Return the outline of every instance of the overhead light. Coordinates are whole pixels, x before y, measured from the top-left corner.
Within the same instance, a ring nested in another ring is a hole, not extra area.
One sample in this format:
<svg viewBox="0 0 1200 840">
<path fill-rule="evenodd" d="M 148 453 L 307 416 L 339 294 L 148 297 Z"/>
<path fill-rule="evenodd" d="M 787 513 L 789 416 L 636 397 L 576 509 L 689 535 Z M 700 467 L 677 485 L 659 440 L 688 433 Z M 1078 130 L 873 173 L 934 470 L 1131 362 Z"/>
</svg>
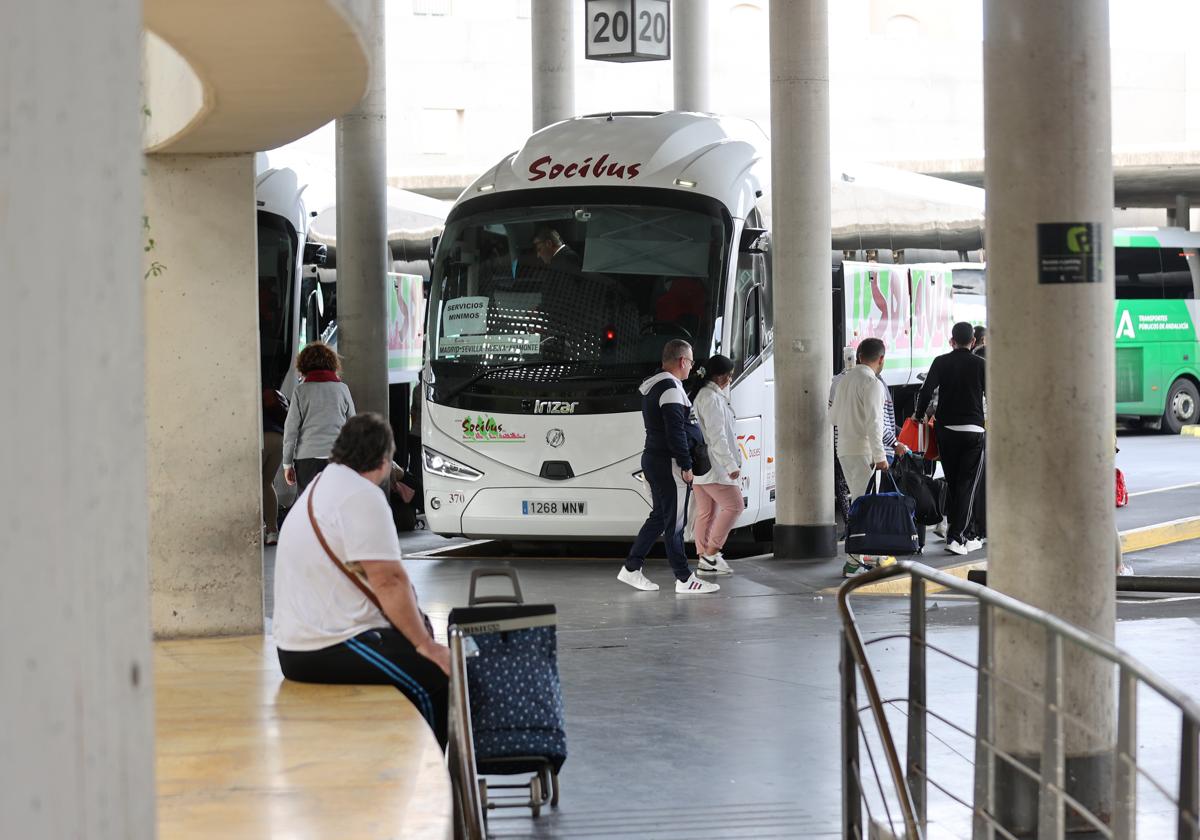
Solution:
<svg viewBox="0 0 1200 840">
<path fill-rule="evenodd" d="M 687 188 L 696 188 L 696 182 L 686 179 L 678 178 L 674 180 L 675 185 Z"/>
</svg>

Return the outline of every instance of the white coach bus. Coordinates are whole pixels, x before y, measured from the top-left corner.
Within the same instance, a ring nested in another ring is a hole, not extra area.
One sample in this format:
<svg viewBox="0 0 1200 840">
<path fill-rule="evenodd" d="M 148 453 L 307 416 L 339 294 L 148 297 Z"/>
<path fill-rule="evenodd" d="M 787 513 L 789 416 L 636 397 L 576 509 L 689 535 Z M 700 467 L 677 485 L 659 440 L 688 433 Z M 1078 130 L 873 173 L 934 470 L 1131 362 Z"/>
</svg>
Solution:
<svg viewBox="0 0 1200 840">
<path fill-rule="evenodd" d="M 607 114 L 574 119 L 545 128 L 467 188 L 453 208 L 436 249 L 428 311 L 423 389 L 424 492 L 428 524 L 435 533 L 483 538 L 572 539 L 628 538 L 637 532 L 650 507 L 649 489 L 639 474 L 644 435 L 638 384 L 659 366 L 663 344 L 677 337 L 691 342 L 698 362 L 718 351 L 736 362 L 732 398 L 744 463 L 741 480 L 745 508 L 737 526 L 770 525 L 775 514 L 773 322 L 769 262 L 769 142 L 760 129 L 749 121 L 670 111 L 662 114 Z M 871 309 L 850 299 L 852 289 L 878 290 L 879 283 L 839 284 L 844 266 L 833 260 L 834 294 L 844 289 L 835 344 L 856 344 L 857 325 L 871 323 Z M 909 247 L 950 243 L 946 231 L 921 221 Z M 907 310 L 886 315 L 912 325 L 912 306 L 936 296 L 910 289 L 896 296 Z M 905 247 L 894 228 L 872 223 L 871 232 L 889 245 L 854 240 L 864 248 Z M 889 385 L 915 383 L 916 372 L 898 350 Z M 982 202 L 970 192 L 963 215 L 976 237 L 982 228 Z M 834 184 L 835 223 L 841 190 L 855 189 L 854 178 L 844 174 Z"/>
</svg>

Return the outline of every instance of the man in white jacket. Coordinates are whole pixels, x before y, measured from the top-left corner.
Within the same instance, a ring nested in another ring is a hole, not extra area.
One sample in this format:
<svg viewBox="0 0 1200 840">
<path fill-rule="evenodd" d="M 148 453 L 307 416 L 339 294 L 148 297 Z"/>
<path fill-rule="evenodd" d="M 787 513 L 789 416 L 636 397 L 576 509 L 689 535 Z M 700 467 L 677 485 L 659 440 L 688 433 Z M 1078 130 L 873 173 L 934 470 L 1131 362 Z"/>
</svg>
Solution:
<svg viewBox="0 0 1200 840">
<path fill-rule="evenodd" d="M 837 387 L 830 413 L 830 420 L 837 429 L 837 455 L 853 499 L 863 494 L 874 470 L 888 470 L 888 464 L 883 444 L 885 421 L 885 395 L 878 376 L 884 366 L 885 348 L 883 341 L 877 338 L 866 338 L 858 346 L 858 364 L 846 373 Z M 870 569 L 869 558 L 851 555 L 843 570 L 844 577 L 851 577 Z"/>
</svg>

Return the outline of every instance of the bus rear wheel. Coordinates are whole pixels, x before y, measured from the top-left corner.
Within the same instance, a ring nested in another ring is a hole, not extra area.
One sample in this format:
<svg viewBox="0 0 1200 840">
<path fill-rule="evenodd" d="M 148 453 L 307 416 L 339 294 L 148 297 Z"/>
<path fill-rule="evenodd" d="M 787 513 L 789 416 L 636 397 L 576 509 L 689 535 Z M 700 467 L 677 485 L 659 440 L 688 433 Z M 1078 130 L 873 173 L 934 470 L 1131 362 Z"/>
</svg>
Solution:
<svg viewBox="0 0 1200 840">
<path fill-rule="evenodd" d="M 1161 427 L 1163 432 L 1170 434 L 1179 434 L 1183 426 L 1196 423 L 1200 412 L 1200 393 L 1194 383 L 1187 379 L 1180 378 L 1173 383 L 1167 397 L 1166 406 Z"/>
</svg>

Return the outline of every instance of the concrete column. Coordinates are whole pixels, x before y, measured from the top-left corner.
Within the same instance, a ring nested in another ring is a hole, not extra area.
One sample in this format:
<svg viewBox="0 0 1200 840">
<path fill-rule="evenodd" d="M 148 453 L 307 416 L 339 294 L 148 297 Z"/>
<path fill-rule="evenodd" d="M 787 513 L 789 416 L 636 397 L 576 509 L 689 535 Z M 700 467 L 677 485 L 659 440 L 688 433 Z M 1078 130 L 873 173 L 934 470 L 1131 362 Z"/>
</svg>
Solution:
<svg viewBox="0 0 1200 840">
<path fill-rule="evenodd" d="M 84 3 L 42 0 L 5 4 L 0 39 L 5 82 L 0 89 L 0 244 L 10 391 L 0 415 L 0 437 L 4 442 L 4 476 L 0 483 L 0 706 L 0 837 L 54 840 L 151 840 L 155 835 L 153 709 L 147 588 L 143 382 L 139 83 L 141 3 L 136 0 Z"/>
<path fill-rule="evenodd" d="M 147 337 L 146 394 L 153 629 L 158 636 L 195 636 L 261 632 L 263 624 L 261 536 L 261 443 L 256 228 L 253 154 L 220 156 L 190 155 L 150 155 L 145 159 L 145 212 L 155 247 L 144 258 L 162 266 L 160 275 L 147 277 L 145 293 Z"/>
<path fill-rule="evenodd" d="M 368 91 L 357 107 L 336 121 L 337 215 L 337 285 L 338 349 L 344 360 L 344 378 L 352 391 L 358 413 L 370 411 L 389 417 L 386 325 L 387 299 L 386 277 L 391 261 L 387 241 L 386 204 L 387 148 L 386 143 L 386 65 L 384 0 L 369 0 L 365 5 L 367 49 L 371 69 Z"/>
<path fill-rule="evenodd" d="M 1108 0 L 986 0 L 984 29 L 989 348 L 987 489 L 990 585 L 1111 640 L 1114 633 L 1113 500 L 1114 390 L 1111 118 Z M 1109 753 L 1113 742 L 1113 671 L 1067 644 L 1065 651 L 1065 710 L 1083 721 L 1096 735 L 1066 724 L 1067 791 L 1094 809 L 1111 800 Z M 1018 621 L 999 620 L 996 637 L 996 664 L 1000 676 L 1041 693 L 1045 684 L 1045 631 Z M 999 746 L 1037 768 L 1042 754 L 1043 705 L 1001 685 L 996 692 L 996 736 Z M 1023 836 L 1037 824 L 1037 788 L 998 760 L 998 811 L 1010 829 Z M 1098 266 L 1093 282 L 1051 282 L 1059 272 L 1040 268 L 1040 259 L 1071 252 L 1066 225 L 1097 225 L 1074 239 L 1075 250 L 1094 253 Z M 1045 242 L 1039 249 L 1039 227 L 1058 224 L 1057 232 L 1041 229 Z M 1046 398 L 1052 390 L 1064 398 Z"/>
<path fill-rule="evenodd" d="M 1186 230 L 1190 229 L 1191 217 L 1191 205 L 1190 196 L 1183 194 L 1176 195 L 1176 205 L 1174 211 L 1174 218 L 1170 225 L 1180 227 Z"/>
<path fill-rule="evenodd" d="M 673 15 L 672 27 L 673 35 L 672 54 L 675 110 L 705 112 L 711 111 L 709 75 L 710 59 L 709 0 L 676 0 L 672 5 Z"/>
<path fill-rule="evenodd" d="M 537 131 L 549 125 L 575 116 L 574 87 L 574 53 L 575 33 L 573 19 L 575 3 L 570 0 L 532 0 L 531 15 L 533 118 L 533 130 Z"/>
<path fill-rule="evenodd" d="M 832 367 L 831 222 L 828 0 L 794 0 L 770 5 L 771 130 L 773 191 L 775 344 L 776 448 L 778 455 L 775 553 L 778 558 L 818 558 L 836 555 L 833 497 L 829 490 L 833 467 L 831 433 L 827 421 L 827 399 Z"/>
</svg>

